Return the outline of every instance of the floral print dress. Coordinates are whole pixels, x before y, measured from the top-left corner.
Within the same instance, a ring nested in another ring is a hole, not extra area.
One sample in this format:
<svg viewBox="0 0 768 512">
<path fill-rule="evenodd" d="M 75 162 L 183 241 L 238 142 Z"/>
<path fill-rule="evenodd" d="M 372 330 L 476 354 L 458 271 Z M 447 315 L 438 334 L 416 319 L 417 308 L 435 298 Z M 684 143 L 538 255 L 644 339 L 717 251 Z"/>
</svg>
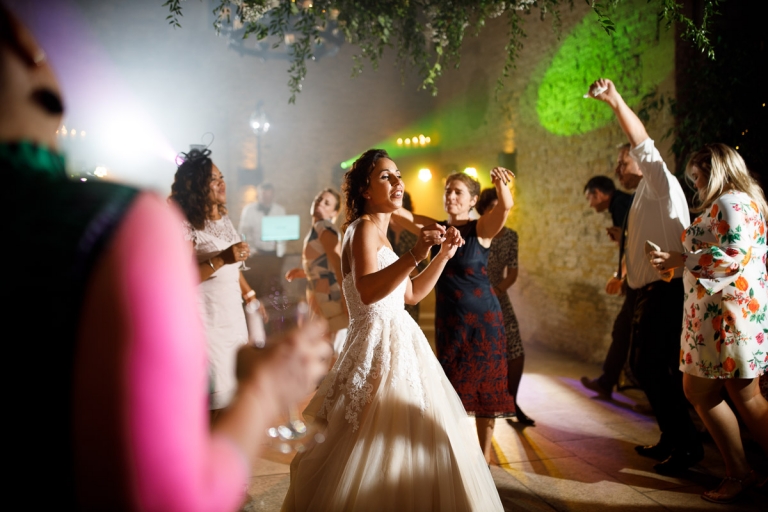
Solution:
<svg viewBox="0 0 768 512">
<path fill-rule="evenodd" d="M 504 226 L 501 233 L 492 240 L 487 266 L 489 279 L 492 286 L 496 286 L 505 278 L 505 268 L 518 269 L 518 233 Z M 517 358 L 524 355 L 524 350 L 517 320 L 512 303 L 507 293 L 497 297 L 501 306 L 504 320 L 507 343 L 507 356 L 508 360 Z"/>
<path fill-rule="evenodd" d="M 508 392 L 507 359 L 506 350 L 507 346 L 503 315 L 498 299 L 492 290 L 487 271 L 489 249 L 480 244 L 476 231 L 477 221 L 473 220 L 457 227 L 466 243 L 448 261 L 436 285 L 435 338 L 438 358 L 448 378 L 458 394 L 466 410 L 476 416 L 489 418 L 509 416 L 515 412 L 514 397 Z M 439 246 L 432 246 L 433 258 L 439 251 Z"/>
<path fill-rule="evenodd" d="M 768 300 L 766 265 L 766 223 L 756 203 L 744 192 L 728 192 L 716 199 L 709 209 L 700 215 L 683 234 L 685 270 L 684 274 L 685 296 L 685 310 L 681 346 L 680 368 L 683 372 L 706 378 L 757 378 L 768 370 L 767 344 L 768 326 L 766 319 Z"/>
</svg>

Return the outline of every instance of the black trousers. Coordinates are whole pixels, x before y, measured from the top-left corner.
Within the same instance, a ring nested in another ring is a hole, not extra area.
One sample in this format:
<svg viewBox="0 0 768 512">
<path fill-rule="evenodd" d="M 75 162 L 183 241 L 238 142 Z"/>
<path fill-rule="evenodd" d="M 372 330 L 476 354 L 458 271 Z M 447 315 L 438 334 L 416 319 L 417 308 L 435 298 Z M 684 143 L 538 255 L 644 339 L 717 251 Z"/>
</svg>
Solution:
<svg viewBox="0 0 768 512">
<path fill-rule="evenodd" d="M 635 309 L 632 324 L 632 367 L 639 382 L 649 401 L 657 420 L 664 442 L 669 442 L 676 448 L 687 448 L 701 446 L 697 431 L 688 412 L 689 405 L 684 395 L 682 383 L 682 373 L 679 369 L 680 337 L 682 328 L 684 297 L 683 280 L 678 278 L 670 282 L 656 281 L 636 291 Z"/>
<path fill-rule="evenodd" d="M 611 390 L 618 384 L 621 373 L 627 362 L 630 349 L 637 291 L 624 285 L 625 300 L 614 322 L 612 332 L 612 340 L 603 367 L 603 374 L 598 378 L 598 382 L 602 388 Z"/>
</svg>

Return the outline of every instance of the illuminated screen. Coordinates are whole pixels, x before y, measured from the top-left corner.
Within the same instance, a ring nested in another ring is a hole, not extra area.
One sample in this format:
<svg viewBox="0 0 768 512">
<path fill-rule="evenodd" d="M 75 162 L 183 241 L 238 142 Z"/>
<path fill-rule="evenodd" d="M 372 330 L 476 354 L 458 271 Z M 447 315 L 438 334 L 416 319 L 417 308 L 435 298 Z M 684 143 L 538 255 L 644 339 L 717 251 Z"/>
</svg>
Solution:
<svg viewBox="0 0 768 512">
<path fill-rule="evenodd" d="M 300 236 L 300 220 L 299 215 L 286 215 L 284 216 L 266 216 L 262 218 L 262 230 L 261 241 L 277 241 L 298 240 Z"/>
</svg>

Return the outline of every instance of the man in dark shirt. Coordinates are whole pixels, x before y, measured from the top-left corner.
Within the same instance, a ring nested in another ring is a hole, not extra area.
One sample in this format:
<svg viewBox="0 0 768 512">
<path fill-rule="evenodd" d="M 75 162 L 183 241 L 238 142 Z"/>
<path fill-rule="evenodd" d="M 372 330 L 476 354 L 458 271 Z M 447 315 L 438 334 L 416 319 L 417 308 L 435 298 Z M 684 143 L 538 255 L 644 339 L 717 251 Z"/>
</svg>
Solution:
<svg viewBox="0 0 768 512">
<path fill-rule="evenodd" d="M 615 242 L 619 242 L 620 234 L 624 221 L 631 205 L 633 196 L 629 194 L 616 189 L 615 185 L 612 179 L 606 176 L 599 175 L 591 178 L 584 187 L 585 196 L 590 205 L 598 214 L 608 210 L 612 219 L 613 226 L 606 228 L 609 236 Z"/>
<path fill-rule="evenodd" d="M 585 376 L 581 378 L 582 385 L 606 399 L 611 398 L 613 388 L 617 385 L 626 363 L 630 346 L 633 313 L 635 299 L 633 291 L 625 285 L 622 257 L 626 226 L 626 219 L 633 200 L 633 195 L 617 190 L 612 179 L 606 176 L 595 176 L 588 181 L 584 188 L 585 196 L 590 206 L 598 213 L 608 210 L 612 218 L 612 226 L 606 229 L 609 237 L 619 245 L 619 263 L 617 271 L 606 284 L 606 292 L 610 295 L 624 295 L 625 299 L 621 309 L 614 322 L 612 333 L 612 341 L 603 366 L 603 374 L 595 380 Z"/>
</svg>

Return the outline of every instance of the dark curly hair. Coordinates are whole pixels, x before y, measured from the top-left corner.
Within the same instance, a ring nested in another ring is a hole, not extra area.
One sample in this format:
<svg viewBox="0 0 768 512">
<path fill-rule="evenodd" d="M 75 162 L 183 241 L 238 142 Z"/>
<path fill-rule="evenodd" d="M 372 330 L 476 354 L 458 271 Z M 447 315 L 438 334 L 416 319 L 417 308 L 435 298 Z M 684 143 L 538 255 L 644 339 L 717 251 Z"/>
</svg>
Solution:
<svg viewBox="0 0 768 512">
<path fill-rule="evenodd" d="M 345 197 L 346 215 L 346 221 L 343 226 L 343 230 L 351 223 L 363 215 L 366 201 L 362 194 L 367 190 L 370 183 L 370 175 L 377 163 L 382 158 L 390 158 L 387 152 L 383 149 L 369 149 L 362 154 L 353 164 L 351 168 L 344 176 L 342 188 Z"/>
<path fill-rule="evenodd" d="M 223 215 L 227 214 L 226 206 L 222 204 L 216 205 L 210 203 L 209 195 L 213 163 L 210 157 L 211 151 L 207 149 L 203 150 L 194 149 L 187 153 L 182 153 L 183 162 L 178 166 L 171 189 L 170 201 L 174 201 L 181 209 L 190 223 L 195 229 L 200 230 L 204 228 L 206 220 L 214 207 L 218 207 L 219 214 Z"/>
</svg>

